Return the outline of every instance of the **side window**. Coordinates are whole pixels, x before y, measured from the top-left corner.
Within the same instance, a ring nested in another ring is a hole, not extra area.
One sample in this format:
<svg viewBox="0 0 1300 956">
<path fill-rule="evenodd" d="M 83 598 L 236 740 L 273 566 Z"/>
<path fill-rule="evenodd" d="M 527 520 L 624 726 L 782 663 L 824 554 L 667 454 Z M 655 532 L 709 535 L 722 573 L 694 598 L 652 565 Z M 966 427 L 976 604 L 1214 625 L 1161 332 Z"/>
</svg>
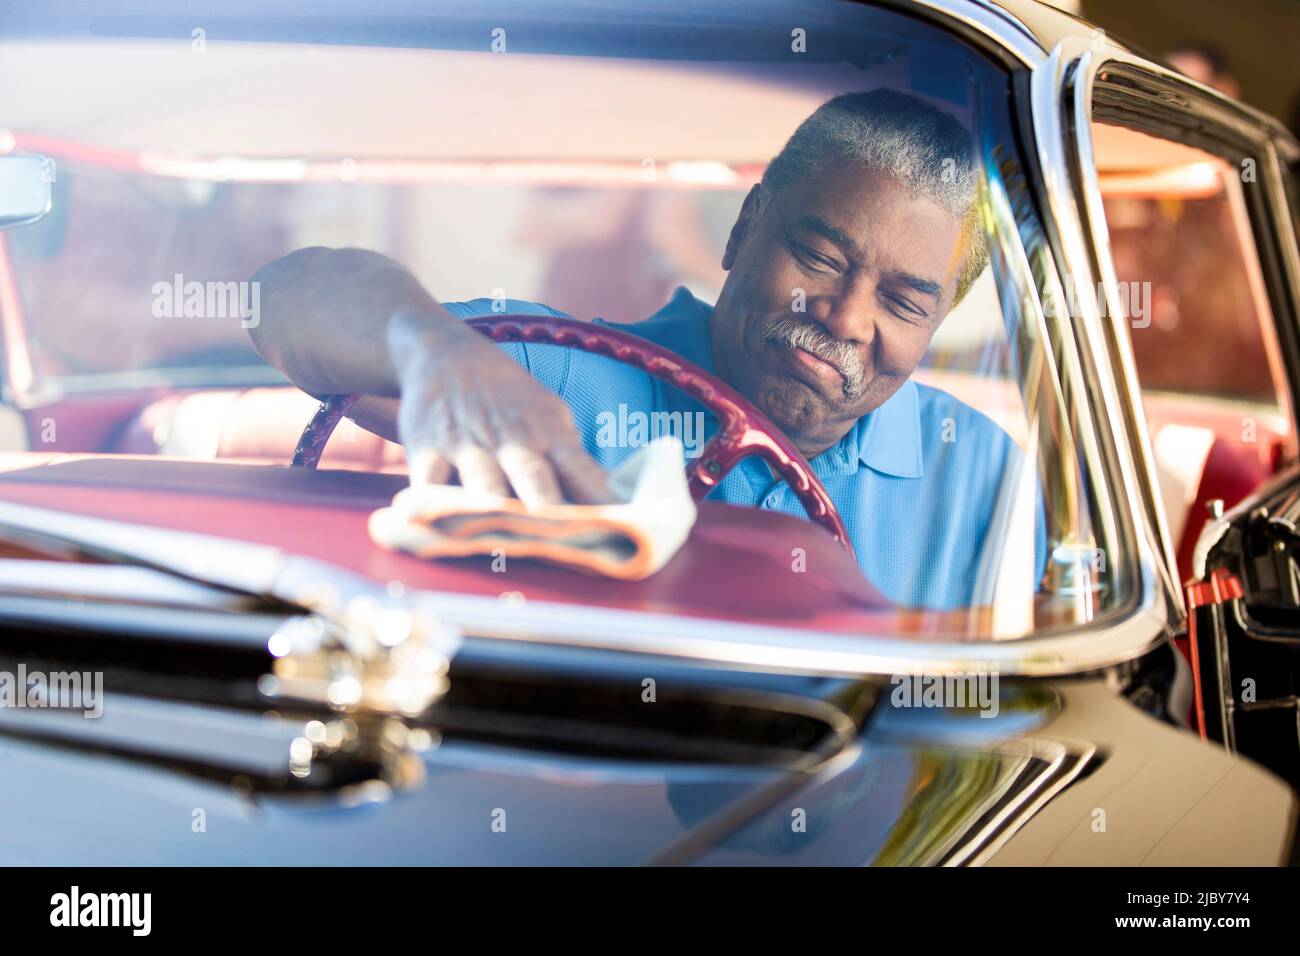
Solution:
<svg viewBox="0 0 1300 956">
<path fill-rule="evenodd" d="M 1220 498 L 1229 508 L 1260 484 L 1293 454 L 1295 439 L 1286 381 L 1243 194 L 1255 182 L 1254 171 L 1190 147 L 1116 126 L 1093 124 L 1098 174 L 1121 301 L 1126 305 L 1135 362 L 1152 440 L 1161 492 L 1182 571 L 1202 526 L 1208 501 Z"/>
</svg>

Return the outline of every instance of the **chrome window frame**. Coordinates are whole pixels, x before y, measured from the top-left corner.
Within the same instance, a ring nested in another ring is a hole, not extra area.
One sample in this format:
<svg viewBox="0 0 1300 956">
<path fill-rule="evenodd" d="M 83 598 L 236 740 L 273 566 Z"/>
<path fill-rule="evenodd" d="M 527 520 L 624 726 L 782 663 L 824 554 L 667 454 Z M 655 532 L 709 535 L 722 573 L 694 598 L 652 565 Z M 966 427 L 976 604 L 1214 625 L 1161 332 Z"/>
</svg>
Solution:
<svg viewBox="0 0 1300 956">
<path fill-rule="evenodd" d="M 1256 159 L 1258 195 L 1246 193 L 1246 210 L 1271 312 L 1272 331 L 1286 371 L 1282 408 L 1294 436 L 1300 414 L 1300 258 L 1291 217 L 1284 163 L 1300 161 L 1300 144 L 1275 120 L 1168 69 L 1134 55 L 1101 37 L 1097 37 L 1077 56 L 1065 94 L 1072 100 L 1072 123 L 1085 227 L 1090 231 L 1112 310 L 1117 288 L 1099 182 L 1093 161 L 1092 128 L 1095 95 L 1100 85 L 1104 95 L 1114 81 L 1107 74 L 1121 76 L 1127 89 L 1117 97 L 1151 104 L 1151 115 L 1129 127 L 1170 141 L 1198 147 L 1226 159 Z M 1117 333 L 1113 347 L 1117 366 L 1122 367 L 1140 407 L 1140 390 L 1129 336 Z M 1166 527 L 1158 486 L 1151 485 L 1154 512 L 1169 555 L 1169 567 L 1176 568 L 1173 553 L 1176 546 Z M 1203 577 L 1203 545 L 1199 541 L 1192 574 Z M 1224 523 L 1220 520 L 1207 523 L 1201 539 Z M 1139 414 L 1133 426 L 1146 435 L 1145 417 Z M 1142 450 L 1151 447 L 1144 438 Z M 1180 609 L 1186 613 L 1179 593 Z"/>
<path fill-rule="evenodd" d="M 1095 230 L 1096 217 L 1084 218 L 1084 211 L 1099 207 L 1100 197 L 1089 197 L 1089 188 L 1096 188 L 1090 140 L 1081 154 L 1078 138 L 1076 78 L 1099 42 L 1096 34 L 1063 38 L 1031 73 L 1029 94 L 1043 193 L 1045 227 L 1054 237 L 1059 256 L 1060 278 L 1074 276 L 1077 309 L 1073 328 L 1082 348 L 1075 354 L 1084 376 L 1093 385 L 1083 395 L 1096 421 L 1107 424 L 1096 433 L 1100 443 L 1094 463 L 1105 470 L 1135 541 L 1141 578 L 1139 606 L 1152 612 L 1173 632 L 1186 616 L 1181 585 L 1177 577 L 1175 551 L 1160 502 L 1151 444 L 1141 403 L 1130 340 L 1112 317 L 1126 314 L 1119 301 L 1106 231 Z M 1098 302 L 1095 290 L 1101 285 L 1105 301 Z"/>
</svg>

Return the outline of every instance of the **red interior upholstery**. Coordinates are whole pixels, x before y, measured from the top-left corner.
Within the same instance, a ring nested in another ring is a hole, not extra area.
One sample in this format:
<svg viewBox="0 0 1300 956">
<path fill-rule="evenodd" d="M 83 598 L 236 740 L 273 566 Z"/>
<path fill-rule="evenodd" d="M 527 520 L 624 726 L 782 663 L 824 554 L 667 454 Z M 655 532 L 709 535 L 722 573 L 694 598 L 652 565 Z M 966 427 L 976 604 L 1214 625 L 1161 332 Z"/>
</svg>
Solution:
<svg viewBox="0 0 1300 956">
<path fill-rule="evenodd" d="M 1159 471 L 1163 429 L 1172 426 L 1205 431 L 1206 435 L 1203 457 L 1199 461 L 1182 463 L 1195 478 L 1181 500 L 1171 500 L 1168 488 L 1164 489 L 1171 528 L 1175 533 L 1176 556 L 1180 575 L 1184 581 L 1191 577 L 1191 561 L 1196 543 L 1207 519 L 1209 502 L 1219 498 L 1227 509 L 1234 506 L 1275 473 L 1286 457 L 1289 442 L 1284 421 L 1244 414 L 1241 409 L 1210 401 L 1149 394 L 1144 401 Z M 1176 518 L 1181 525 L 1181 533 L 1177 533 Z"/>
<path fill-rule="evenodd" d="M 191 458 L 208 458 L 289 463 L 300 434 L 320 403 L 294 387 L 269 387 L 240 390 L 211 390 L 173 394 L 148 403 L 105 450 L 124 454 L 160 454 Z M 321 468 L 393 472 L 404 471 L 405 461 L 402 448 L 346 421 L 336 431 L 323 456 Z"/>
<path fill-rule="evenodd" d="M 1276 467 L 1273 461 L 1265 461 L 1258 450 L 1222 439 L 1216 438 L 1206 459 L 1205 468 L 1178 547 L 1177 558 L 1180 575 L 1185 581 L 1191 577 L 1191 562 L 1196 543 L 1209 516 L 1208 505 L 1212 500 L 1221 499 L 1226 509 L 1236 505 L 1272 475 Z M 1280 441 L 1266 446 L 1275 457 L 1281 450 Z"/>
</svg>

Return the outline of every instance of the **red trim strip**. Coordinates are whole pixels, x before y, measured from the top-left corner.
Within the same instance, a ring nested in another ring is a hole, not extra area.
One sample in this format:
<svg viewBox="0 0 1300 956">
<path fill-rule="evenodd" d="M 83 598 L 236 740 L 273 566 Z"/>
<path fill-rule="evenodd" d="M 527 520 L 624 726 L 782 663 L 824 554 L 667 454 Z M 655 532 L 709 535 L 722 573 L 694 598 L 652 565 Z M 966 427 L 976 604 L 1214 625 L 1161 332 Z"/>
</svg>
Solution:
<svg viewBox="0 0 1300 956">
<path fill-rule="evenodd" d="M 1238 578 L 1222 567 L 1213 571 L 1208 581 L 1189 583 L 1185 588 L 1188 611 L 1188 626 L 1189 646 L 1194 682 L 1194 707 L 1198 732 L 1203 741 L 1207 739 L 1204 701 L 1196 626 L 1196 609 L 1204 606 L 1219 605 L 1244 597 L 1244 592 Z"/>
</svg>

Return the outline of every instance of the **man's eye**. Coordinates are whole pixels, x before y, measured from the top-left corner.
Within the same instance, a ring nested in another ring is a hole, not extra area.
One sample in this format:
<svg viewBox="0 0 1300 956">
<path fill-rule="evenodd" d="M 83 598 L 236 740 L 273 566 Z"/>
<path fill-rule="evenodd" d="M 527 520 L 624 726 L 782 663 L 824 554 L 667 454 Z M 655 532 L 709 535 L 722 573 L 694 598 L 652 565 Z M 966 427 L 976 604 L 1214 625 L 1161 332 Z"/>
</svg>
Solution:
<svg viewBox="0 0 1300 956">
<path fill-rule="evenodd" d="M 805 246 L 792 243 L 791 248 L 792 252 L 801 263 L 810 269 L 827 274 L 834 274 L 839 271 L 834 263 Z"/>
<path fill-rule="evenodd" d="M 925 311 L 907 300 L 896 296 L 885 296 L 890 308 L 898 317 L 910 322 L 917 323 L 923 322 L 928 316 Z"/>
</svg>

